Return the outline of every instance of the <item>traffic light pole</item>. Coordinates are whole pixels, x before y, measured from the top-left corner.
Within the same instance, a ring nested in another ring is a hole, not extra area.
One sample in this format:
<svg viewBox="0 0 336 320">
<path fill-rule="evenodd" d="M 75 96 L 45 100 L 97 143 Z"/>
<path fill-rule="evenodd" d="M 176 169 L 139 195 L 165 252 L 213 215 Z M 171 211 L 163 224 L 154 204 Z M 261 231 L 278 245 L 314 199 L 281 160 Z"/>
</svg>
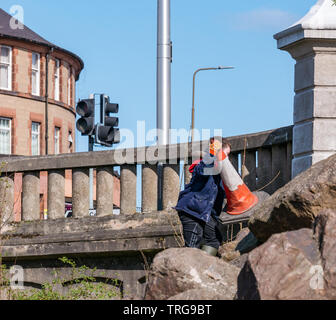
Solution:
<svg viewBox="0 0 336 320">
<path fill-rule="evenodd" d="M 101 94 L 100 97 L 100 108 L 101 108 L 100 112 L 101 110 L 100 115 L 100 123 L 103 124 L 104 124 L 104 118 L 105 112 L 104 108 L 105 110 L 104 106 L 105 102 L 104 94 Z"/>
<path fill-rule="evenodd" d="M 119 105 L 115 103 L 110 103 L 109 97 L 102 94 L 91 94 L 89 99 L 84 99 L 79 101 L 76 107 L 76 112 L 80 117 L 77 122 L 76 125 L 77 130 L 84 136 L 88 136 L 88 151 L 93 153 L 94 144 L 100 144 L 104 146 L 110 147 L 114 144 L 120 143 L 120 132 L 118 128 L 119 122 L 119 118 L 110 116 L 111 113 L 118 113 L 119 109 Z M 90 167 L 89 172 L 89 197 L 90 215 L 95 215 L 93 199 L 93 175 L 94 171 Z M 95 118 L 96 109 L 95 96 L 100 95 L 100 123 L 96 123 L 96 116 Z"/>
<path fill-rule="evenodd" d="M 90 168 L 89 171 L 89 195 L 90 213 L 92 209 L 93 210 L 94 210 L 93 201 L 93 168 Z M 93 151 L 94 141 L 94 136 L 89 136 L 89 152 L 91 152 Z"/>
</svg>

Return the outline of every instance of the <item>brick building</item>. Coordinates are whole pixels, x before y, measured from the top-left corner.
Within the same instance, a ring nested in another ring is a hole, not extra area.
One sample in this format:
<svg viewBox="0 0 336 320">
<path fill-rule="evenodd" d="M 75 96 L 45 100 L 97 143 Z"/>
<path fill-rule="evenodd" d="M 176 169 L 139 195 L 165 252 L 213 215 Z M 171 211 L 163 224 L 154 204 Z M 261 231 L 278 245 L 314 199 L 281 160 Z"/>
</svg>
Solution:
<svg viewBox="0 0 336 320">
<path fill-rule="evenodd" d="M 12 17 L 0 8 L 0 126 L 0 154 L 29 155 L 41 155 L 73 152 L 75 148 L 74 134 L 76 117 L 75 108 L 75 93 L 76 83 L 84 66 L 83 62 L 78 56 L 47 41 L 25 26 L 21 29 L 11 29 L 11 21 Z"/>
<path fill-rule="evenodd" d="M 76 114 L 75 110 L 76 88 L 76 83 L 84 66 L 83 61 L 75 54 L 57 46 L 46 40 L 25 26 L 20 27 L 13 25 L 13 18 L 0 8 L 0 154 L 7 155 L 19 155 L 28 156 L 51 155 L 75 152 L 75 132 Z M 43 212 L 46 207 L 47 176 L 41 173 L 41 211 Z M 71 172 L 66 172 L 66 198 L 71 199 Z M 16 191 L 19 198 L 22 177 L 15 177 Z M 16 203 L 16 213 L 21 212 L 21 202 L 19 199 Z"/>
</svg>

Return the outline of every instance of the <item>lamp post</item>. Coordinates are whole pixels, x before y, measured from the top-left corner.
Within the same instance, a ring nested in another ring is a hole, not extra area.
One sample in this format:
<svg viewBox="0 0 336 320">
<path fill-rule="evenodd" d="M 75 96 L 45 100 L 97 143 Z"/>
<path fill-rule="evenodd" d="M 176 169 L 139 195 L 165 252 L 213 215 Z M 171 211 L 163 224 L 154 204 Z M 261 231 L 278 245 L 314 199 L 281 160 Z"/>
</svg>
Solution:
<svg viewBox="0 0 336 320">
<path fill-rule="evenodd" d="M 193 142 L 194 138 L 195 120 L 195 88 L 196 76 L 200 71 L 215 70 L 234 69 L 234 67 L 229 67 L 217 66 L 219 67 L 202 68 L 198 69 L 194 72 L 193 79 L 193 84 L 192 103 L 192 112 L 191 131 L 191 145 Z"/>
<path fill-rule="evenodd" d="M 157 115 L 158 145 L 166 145 L 170 144 L 171 114 L 171 74 L 172 52 L 172 43 L 170 35 L 170 0 L 157 0 L 157 15 Z"/>
</svg>

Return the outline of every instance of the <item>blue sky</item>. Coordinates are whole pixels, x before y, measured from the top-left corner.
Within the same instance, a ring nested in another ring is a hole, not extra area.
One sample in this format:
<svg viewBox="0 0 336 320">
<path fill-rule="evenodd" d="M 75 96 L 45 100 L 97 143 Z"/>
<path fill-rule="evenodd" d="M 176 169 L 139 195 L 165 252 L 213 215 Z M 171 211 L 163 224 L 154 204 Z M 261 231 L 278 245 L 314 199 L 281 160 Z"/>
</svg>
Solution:
<svg viewBox="0 0 336 320">
<path fill-rule="evenodd" d="M 304 16 L 317 0 L 247 0 L 235 1 L 213 0 L 171 0 L 171 36 L 173 43 L 172 86 L 172 128 L 190 128 L 192 97 L 192 73 L 198 68 L 222 65 L 227 66 L 235 66 L 235 70 L 213 71 L 202 72 L 198 75 L 196 87 L 196 128 L 223 129 L 223 136 L 231 136 L 262 131 L 289 125 L 293 123 L 294 71 L 294 61 L 288 53 L 278 50 L 273 35 L 286 28 Z M 119 120 L 121 128 L 126 128 L 136 132 L 137 120 L 146 121 L 147 131 L 156 127 L 156 20 L 157 0 L 103 0 L 89 1 L 1 0 L 1 7 L 9 13 L 11 5 L 21 5 L 24 9 L 24 23 L 49 41 L 75 53 L 83 59 L 85 67 L 77 84 L 77 98 L 87 98 L 91 92 L 103 92 L 110 96 L 112 101 L 120 104 Z M 77 151 L 87 151 L 87 138 L 77 135 Z"/>
</svg>

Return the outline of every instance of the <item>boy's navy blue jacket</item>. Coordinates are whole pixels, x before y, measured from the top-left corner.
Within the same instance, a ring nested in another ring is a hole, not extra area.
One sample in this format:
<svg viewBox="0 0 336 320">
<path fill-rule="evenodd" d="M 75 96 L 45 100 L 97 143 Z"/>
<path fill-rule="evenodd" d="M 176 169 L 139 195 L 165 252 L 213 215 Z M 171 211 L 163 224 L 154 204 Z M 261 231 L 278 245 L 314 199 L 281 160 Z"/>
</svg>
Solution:
<svg viewBox="0 0 336 320">
<path fill-rule="evenodd" d="M 192 178 L 190 183 L 186 185 L 185 190 L 181 191 L 179 197 L 177 205 L 174 209 L 180 212 L 184 212 L 208 223 L 211 213 L 214 217 L 218 217 L 222 212 L 225 193 L 220 176 L 220 175 L 204 175 L 204 169 L 213 167 L 214 163 L 207 165 L 202 160 L 198 163 L 194 163 L 190 168 L 190 172 L 192 172 Z"/>
</svg>

